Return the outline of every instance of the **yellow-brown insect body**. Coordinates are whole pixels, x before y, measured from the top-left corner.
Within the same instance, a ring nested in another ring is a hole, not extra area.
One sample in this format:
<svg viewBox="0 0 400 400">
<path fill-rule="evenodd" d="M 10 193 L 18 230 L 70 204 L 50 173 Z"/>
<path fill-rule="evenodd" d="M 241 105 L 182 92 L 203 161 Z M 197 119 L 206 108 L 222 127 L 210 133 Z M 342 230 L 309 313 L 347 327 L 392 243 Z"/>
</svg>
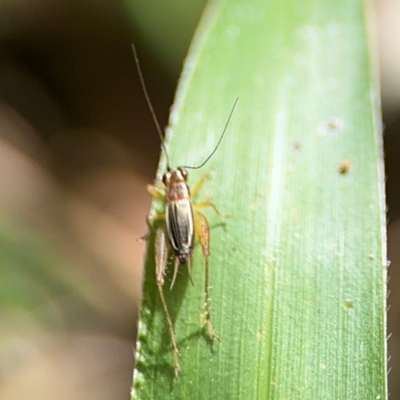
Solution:
<svg viewBox="0 0 400 400">
<path fill-rule="evenodd" d="M 191 268 L 192 254 L 195 238 L 199 240 L 205 262 L 204 293 L 204 321 L 208 328 L 210 339 L 218 340 L 211 323 L 209 288 L 209 268 L 208 261 L 210 254 L 210 229 L 206 218 L 199 210 L 210 206 L 220 215 L 215 205 L 211 201 L 192 202 L 192 196 L 196 196 L 202 186 L 209 177 L 209 174 L 204 175 L 191 191 L 187 183 L 188 173 L 184 168 L 168 168 L 163 177 L 164 188 L 160 184 L 148 185 L 148 190 L 154 197 L 163 201 L 165 205 L 165 211 L 157 214 L 148 216 L 148 221 L 150 228 L 153 221 L 160 219 L 166 222 L 156 229 L 155 244 L 156 282 L 167 321 L 173 347 L 175 370 L 175 376 L 177 377 L 180 369 L 179 362 L 179 351 L 175 334 L 174 324 L 169 312 L 163 288 L 168 267 L 169 249 L 173 251 L 175 260 L 172 280 L 170 286 L 170 290 L 174 286 L 180 264 L 186 264 L 190 279 L 193 283 L 191 276 Z"/>
<path fill-rule="evenodd" d="M 195 226 L 194 225 L 194 217 L 189 188 L 187 184 L 187 171 L 181 168 L 169 170 L 164 176 L 163 181 L 166 187 L 166 204 L 165 217 L 168 237 L 175 254 L 175 265 L 187 263 L 190 271 L 191 254 L 193 246 Z"/>
</svg>

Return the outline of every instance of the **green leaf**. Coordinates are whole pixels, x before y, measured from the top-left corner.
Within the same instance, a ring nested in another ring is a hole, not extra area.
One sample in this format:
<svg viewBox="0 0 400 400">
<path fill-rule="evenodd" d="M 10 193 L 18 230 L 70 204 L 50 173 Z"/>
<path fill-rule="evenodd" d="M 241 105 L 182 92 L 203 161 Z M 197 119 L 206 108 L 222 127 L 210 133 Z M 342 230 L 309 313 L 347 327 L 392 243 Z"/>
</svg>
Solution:
<svg viewBox="0 0 400 400">
<path fill-rule="evenodd" d="M 164 287 L 180 350 L 181 373 L 178 380 L 174 380 L 171 340 L 155 282 L 154 235 L 149 239 L 136 357 L 133 399 L 386 399 L 385 287 L 386 277 L 384 182 L 382 164 L 381 133 L 376 85 L 368 38 L 365 3 L 359 0 L 295 1 L 284 0 L 258 1 L 231 0 L 210 2 L 195 36 L 178 89 L 167 135 L 167 145 L 172 166 L 200 164 L 212 151 L 220 136 L 236 97 L 239 101 L 223 141 L 210 162 L 200 171 L 190 171 L 190 185 L 195 184 L 203 174 L 211 170 L 212 176 L 198 196 L 200 201 L 212 200 L 228 218 L 220 218 L 211 210 L 205 212 L 212 227 L 211 238 L 210 276 L 213 324 L 222 342 L 211 344 L 200 318 L 203 304 L 204 260 L 198 244 L 193 251 L 193 287 L 185 266 L 181 266 L 176 285 L 169 291 L 172 263 Z M 165 155 L 160 164 L 160 175 L 166 169 Z M 163 205 L 156 201 L 154 211 Z"/>
</svg>

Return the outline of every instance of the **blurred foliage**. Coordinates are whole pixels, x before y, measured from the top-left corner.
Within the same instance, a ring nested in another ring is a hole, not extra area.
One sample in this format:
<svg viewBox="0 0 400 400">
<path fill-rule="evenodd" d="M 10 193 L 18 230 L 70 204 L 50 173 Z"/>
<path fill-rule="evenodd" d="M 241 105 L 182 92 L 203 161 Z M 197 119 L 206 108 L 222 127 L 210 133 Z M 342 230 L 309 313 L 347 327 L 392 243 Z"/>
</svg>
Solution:
<svg viewBox="0 0 400 400">
<path fill-rule="evenodd" d="M 92 2 L 71 0 L 27 2 L 18 1 L 0 3 L 0 181 L 0 322 L 2 326 L 0 348 L 1 362 L 0 398 L 15 399 L 29 393 L 31 399 L 56 398 L 66 398 L 83 399 L 119 398 L 121 393 L 128 395 L 130 389 L 135 322 L 135 303 L 138 293 L 143 246 L 135 242 L 145 229 L 145 217 L 151 199 L 145 192 L 145 182 L 153 177 L 159 152 L 158 139 L 140 88 L 129 43 L 137 43 L 154 103 L 161 121 L 165 121 L 175 84 L 171 76 L 178 76 L 191 37 L 205 1 L 151 2 Z M 55 364 L 68 366 L 59 377 L 50 378 L 57 368 L 46 364 L 54 359 L 54 349 L 63 349 L 67 349 Z M 89 368 L 81 377 L 89 387 L 83 391 L 74 373 L 82 364 Z M 87 335 L 86 353 L 74 348 L 81 335 Z M 99 343 L 111 351 L 107 355 L 94 350 Z M 43 367 L 43 376 L 23 381 Z M 16 376 L 25 383 L 17 386 L 12 378 Z M 102 368 L 106 370 L 107 379 L 99 379 Z M 64 383 L 69 387 L 66 391 L 59 390 Z M 96 386 L 89 382 L 97 379 Z"/>
<path fill-rule="evenodd" d="M 0 220 L 0 305 L 2 318 L 12 318 L 12 312 L 29 314 L 46 330 L 54 332 L 65 329 L 65 324 L 77 319 L 76 311 L 83 316 L 96 305 L 95 294 L 90 292 L 90 285 L 85 276 L 66 266 L 64 261 L 56 251 L 51 248 L 49 239 L 40 232 L 26 227 L 17 227 L 14 221 L 8 220 L 3 216 Z M 9 322 L 2 320 L 2 334 L 6 333 L 9 326 Z"/>
<path fill-rule="evenodd" d="M 183 0 L 170 1 L 160 0 L 149 1 L 133 0 L 125 0 L 127 8 L 138 32 L 140 37 L 145 40 L 147 44 L 163 61 L 164 66 L 175 72 L 181 70 L 182 66 L 182 60 L 186 56 L 188 47 L 198 21 L 202 10 L 206 4 L 206 0 L 195 0 L 191 1 Z"/>
</svg>

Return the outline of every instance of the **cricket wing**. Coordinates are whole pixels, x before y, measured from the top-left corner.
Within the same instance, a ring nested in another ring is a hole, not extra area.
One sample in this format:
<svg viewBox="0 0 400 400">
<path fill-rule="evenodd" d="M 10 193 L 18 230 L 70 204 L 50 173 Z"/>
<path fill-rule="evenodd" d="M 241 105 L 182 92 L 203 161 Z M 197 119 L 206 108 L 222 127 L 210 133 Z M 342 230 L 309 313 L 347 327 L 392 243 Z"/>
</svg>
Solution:
<svg viewBox="0 0 400 400">
<path fill-rule="evenodd" d="M 186 199 L 171 202 L 171 203 L 167 205 L 166 214 L 166 218 L 168 234 L 173 248 L 178 255 L 189 255 L 192 247 L 194 231 L 193 212 L 191 202 Z"/>
</svg>

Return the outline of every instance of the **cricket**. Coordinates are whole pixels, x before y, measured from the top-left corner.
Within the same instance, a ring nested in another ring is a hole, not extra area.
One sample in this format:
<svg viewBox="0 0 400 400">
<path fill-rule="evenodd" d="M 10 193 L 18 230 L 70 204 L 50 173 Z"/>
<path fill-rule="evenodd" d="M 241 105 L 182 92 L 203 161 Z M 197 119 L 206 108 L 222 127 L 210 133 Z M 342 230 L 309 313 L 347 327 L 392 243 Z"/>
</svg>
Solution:
<svg viewBox="0 0 400 400">
<path fill-rule="evenodd" d="M 192 252 L 196 238 L 199 240 L 205 262 L 204 301 L 204 321 L 208 328 L 209 337 L 213 340 L 220 341 L 211 323 L 210 302 L 209 268 L 210 246 L 210 228 L 207 219 L 199 210 L 209 207 L 213 208 L 217 214 L 222 215 L 212 201 L 193 202 L 193 198 L 197 195 L 203 185 L 209 177 L 209 174 L 204 175 L 191 191 L 188 185 L 188 169 L 200 169 L 209 161 L 218 148 L 224 136 L 239 98 L 236 98 L 222 133 L 214 149 L 204 162 L 197 166 L 186 166 L 171 168 L 168 153 L 165 145 L 161 128 L 150 100 L 144 80 L 135 46 L 132 44 L 133 52 L 136 66 L 145 98 L 161 141 L 161 145 L 166 157 L 167 163 L 166 171 L 161 181 L 154 185 L 147 185 L 147 189 L 153 198 L 161 200 L 166 204 L 164 212 L 147 216 L 147 223 L 151 232 L 153 222 L 159 220 L 164 221 L 163 225 L 158 227 L 155 234 L 155 252 L 156 282 L 167 322 L 172 344 L 175 377 L 178 378 L 180 369 L 179 360 L 179 353 L 174 326 L 168 307 L 163 288 L 169 258 L 173 253 L 174 263 L 173 275 L 170 287 L 171 291 L 177 278 L 178 269 L 182 265 L 186 265 L 190 281 L 193 283 L 191 272 L 192 266 Z"/>
</svg>

